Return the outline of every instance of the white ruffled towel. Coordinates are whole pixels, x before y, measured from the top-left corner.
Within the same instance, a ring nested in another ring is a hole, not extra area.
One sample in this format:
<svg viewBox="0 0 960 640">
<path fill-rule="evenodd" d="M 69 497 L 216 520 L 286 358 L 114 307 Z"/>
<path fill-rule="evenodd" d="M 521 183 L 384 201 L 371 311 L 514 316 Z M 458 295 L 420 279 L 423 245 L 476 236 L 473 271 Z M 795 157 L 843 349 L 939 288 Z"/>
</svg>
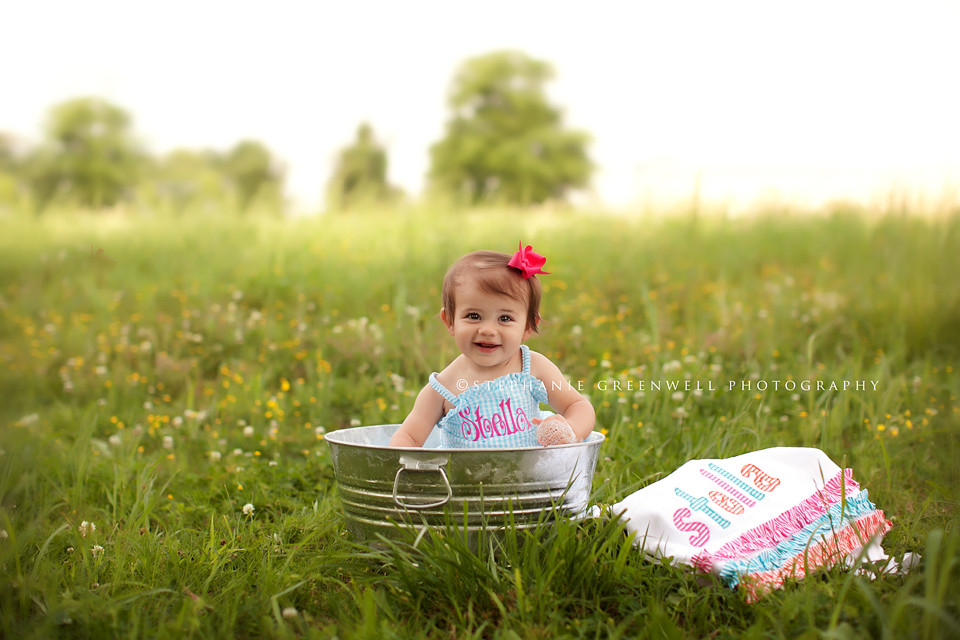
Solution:
<svg viewBox="0 0 960 640">
<path fill-rule="evenodd" d="M 612 507 L 626 522 L 626 529 L 634 535 L 634 543 L 654 558 L 669 558 L 715 574 L 731 587 L 745 588 L 748 601 L 754 601 L 771 589 L 781 587 L 787 578 L 802 578 L 807 571 L 840 563 L 888 560 L 879 543 L 891 525 L 869 500 L 868 495 L 854 480 L 851 468 L 842 470 L 819 449 L 778 447 L 753 452 L 726 459 L 689 461 L 669 476 L 634 493 Z"/>
</svg>

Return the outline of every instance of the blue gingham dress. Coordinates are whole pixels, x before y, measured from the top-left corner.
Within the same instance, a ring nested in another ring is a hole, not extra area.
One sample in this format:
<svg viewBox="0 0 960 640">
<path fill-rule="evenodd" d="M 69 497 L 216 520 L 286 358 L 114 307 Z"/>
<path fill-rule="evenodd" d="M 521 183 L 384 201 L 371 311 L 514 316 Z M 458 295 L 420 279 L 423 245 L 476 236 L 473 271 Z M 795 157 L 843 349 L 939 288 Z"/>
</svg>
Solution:
<svg viewBox="0 0 960 640">
<path fill-rule="evenodd" d="M 454 406 L 436 425 L 441 431 L 441 448 L 481 448 L 534 447 L 539 446 L 536 440 L 536 427 L 530 420 L 535 417 L 544 418 L 553 414 L 549 411 L 541 411 L 538 404 L 548 402 L 546 386 L 531 374 L 529 348 L 521 344 L 522 360 L 522 371 L 505 375 L 491 381 L 470 387 L 458 396 L 453 394 L 438 381 L 436 372 L 431 374 L 429 380 L 432 387 Z"/>
</svg>

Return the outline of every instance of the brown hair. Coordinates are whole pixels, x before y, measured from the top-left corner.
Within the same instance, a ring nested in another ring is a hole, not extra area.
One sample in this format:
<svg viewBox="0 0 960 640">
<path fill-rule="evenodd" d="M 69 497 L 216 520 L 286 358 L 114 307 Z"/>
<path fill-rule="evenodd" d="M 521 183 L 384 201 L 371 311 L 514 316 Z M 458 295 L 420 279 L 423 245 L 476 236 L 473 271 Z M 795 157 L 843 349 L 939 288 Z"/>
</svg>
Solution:
<svg viewBox="0 0 960 640">
<path fill-rule="evenodd" d="M 538 325 L 541 320 L 539 310 L 542 293 L 541 284 L 536 276 L 524 279 L 519 269 L 507 266 L 512 256 L 494 251 L 477 251 L 462 256 L 447 270 L 442 287 L 442 303 L 446 316 L 451 322 L 456 316 L 455 288 L 461 281 L 463 276 L 468 274 L 476 278 L 478 284 L 483 291 L 492 294 L 504 295 L 518 301 L 526 301 L 528 309 L 525 327 L 539 333 Z"/>
</svg>

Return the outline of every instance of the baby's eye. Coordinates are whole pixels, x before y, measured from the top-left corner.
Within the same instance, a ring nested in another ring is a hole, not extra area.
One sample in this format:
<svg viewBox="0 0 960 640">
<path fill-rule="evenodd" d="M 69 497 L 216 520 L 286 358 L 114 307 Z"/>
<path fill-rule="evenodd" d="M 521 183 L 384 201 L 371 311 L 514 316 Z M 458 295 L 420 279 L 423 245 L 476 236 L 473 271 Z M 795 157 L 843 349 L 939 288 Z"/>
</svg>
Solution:
<svg viewBox="0 0 960 640">
<path fill-rule="evenodd" d="M 513 320 L 512 316 L 506 315 L 502 315 L 499 320 L 501 322 L 512 322 Z"/>
<path fill-rule="evenodd" d="M 469 312 L 471 313 L 466 314 L 466 318 L 472 320 L 479 320 L 480 318 L 479 314 L 474 312 Z"/>
</svg>

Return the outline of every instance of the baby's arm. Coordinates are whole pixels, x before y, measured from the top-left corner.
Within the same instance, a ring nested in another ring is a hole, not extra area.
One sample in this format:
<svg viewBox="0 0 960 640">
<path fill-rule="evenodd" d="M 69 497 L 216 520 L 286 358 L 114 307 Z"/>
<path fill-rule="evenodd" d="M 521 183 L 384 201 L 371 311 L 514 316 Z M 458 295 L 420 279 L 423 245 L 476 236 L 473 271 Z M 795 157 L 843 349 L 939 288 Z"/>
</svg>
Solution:
<svg viewBox="0 0 960 640">
<path fill-rule="evenodd" d="M 573 385 L 569 384 L 555 364 L 541 354 L 531 351 L 531 373 L 543 382 L 547 390 L 549 405 L 567 421 L 577 437 L 581 441 L 591 433 L 595 424 L 595 411 L 590 403 Z"/>
<path fill-rule="evenodd" d="M 443 417 L 443 398 L 428 383 L 418 395 L 412 410 L 390 441 L 389 446 L 398 447 L 421 447 L 437 423 Z"/>
</svg>

